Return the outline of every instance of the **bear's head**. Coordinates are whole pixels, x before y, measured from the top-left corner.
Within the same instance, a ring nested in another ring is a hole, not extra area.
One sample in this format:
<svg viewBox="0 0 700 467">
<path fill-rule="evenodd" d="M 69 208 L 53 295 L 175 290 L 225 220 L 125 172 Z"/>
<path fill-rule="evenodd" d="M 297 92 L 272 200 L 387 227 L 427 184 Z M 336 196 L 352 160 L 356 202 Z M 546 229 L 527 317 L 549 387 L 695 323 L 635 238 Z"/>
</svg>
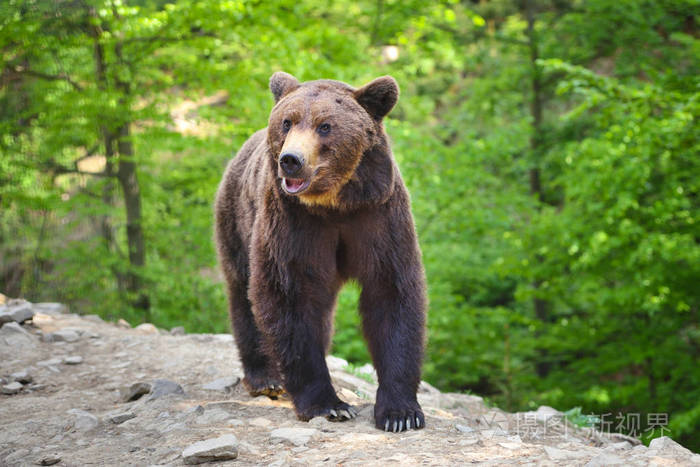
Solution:
<svg viewBox="0 0 700 467">
<path fill-rule="evenodd" d="M 270 78 L 270 87 L 276 102 L 269 119 L 268 142 L 274 172 L 283 196 L 295 196 L 305 205 L 337 208 L 342 205 L 357 204 L 360 197 L 366 198 L 392 190 L 393 178 L 391 155 L 382 121 L 396 103 L 399 93 L 397 82 L 390 76 L 380 77 L 357 89 L 339 81 L 321 80 L 302 83 L 287 73 L 277 72 Z"/>
</svg>

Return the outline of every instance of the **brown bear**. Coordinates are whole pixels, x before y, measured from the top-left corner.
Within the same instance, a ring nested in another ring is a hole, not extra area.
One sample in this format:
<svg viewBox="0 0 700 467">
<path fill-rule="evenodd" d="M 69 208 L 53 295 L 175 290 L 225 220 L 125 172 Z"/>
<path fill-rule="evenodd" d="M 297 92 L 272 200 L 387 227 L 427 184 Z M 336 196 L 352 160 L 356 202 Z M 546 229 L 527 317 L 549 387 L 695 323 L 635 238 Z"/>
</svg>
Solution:
<svg viewBox="0 0 700 467">
<path fill-rule="evenodd" d="M 229 163 L 218 191 L 215 206 L 216 242 L 228 289 L 230 316 L 245 375 L 243 383 L 251 394 L 275 397 L 286 390 L 293 401 L 298 418 L 305 421 L 320 415 L 334 421 L 355 418 L 356 409 L 339 399 L 332 385 L 325 359 L 331 342 L 336 295 L 345 281 L 355 279 L 362 288 L 359 305 L 363 329 L 378 376 L 379 385 L 374 410 L 376 427 L 393 432 L 425 427 L 424 416 L 416 398 L 424 349 L 426 310 L 426 285 L 408 194 L 392 154 L 382 121 L 395 104 L 399 93 L 397 82 L 388 76 L 378 78 L 358 89 L 338 81 L 320 80 L 301 83 L 288 73 L 276 72 L 269 81 L 276 103 L 270 114 L 268 127 L 253 134 Z"/>
</svg>

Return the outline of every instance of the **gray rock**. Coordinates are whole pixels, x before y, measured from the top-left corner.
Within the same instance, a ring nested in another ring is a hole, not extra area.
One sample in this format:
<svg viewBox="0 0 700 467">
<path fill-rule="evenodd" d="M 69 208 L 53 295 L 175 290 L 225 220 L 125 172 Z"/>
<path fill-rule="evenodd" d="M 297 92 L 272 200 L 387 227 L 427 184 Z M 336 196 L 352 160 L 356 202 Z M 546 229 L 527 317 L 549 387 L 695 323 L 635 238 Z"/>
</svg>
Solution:
<svg viewBox="0 0 700 467">
<path fill-rule="evenodd" d="M 6 465 L 11 466 L 16 465 L 20 465 L 30 454 L 30 450 L 21 448 L 16 450 L 10 454 L 6 456 L 4 460 L 0 464 L 4 466 Z"/>
<path fill-rule="evenodd" d="M 39 366 L 54 366 L 59 364 L 63 361 L 62 360 L 57 358 L 53 358 L 51 359 L 37 362 L 36 364 Z"/>
<path fill-rule="evenodd" d="M 318 430 L 310 428 L 279 428 L 270 432 L 270 435 L 273 442 L 282 442 L 284 441 L 289 442 L 297 446 L 303 446 L 314 436 L 318 433 Z"/>
<path fill-rule="evenodd" d="M 199 415 L 194 422 L 201 425 L 215 424 L 219 423 L 230 418 L 232 414 L 220 408 L 213 408 L 205 410 L 203 414 Z"/>
<path fill-rule="evenodd" d="M 32 383 L 33 379 L 31 375 L 28 370 L 25 369 L 11 374 L 10 377 L 12 380 L 23 384 L 27 384 Z"/>
<path fill-rule="evenodd" d="M 13 395 L 19 393 L 23 387 L 21 383 L 17 382 L 12 382 L 3 386 L 2 386 L 1 390 L 2 394 L 9 395 Z"/>
<path fill-rule="evenodd" d="M 676 457 L 685 458 L 694 455 L 691 451 L 676 442 L 667 436 L 663 436 L 652 440 L 651 440 L 647 454 L 652 456 L 657 455 L 668 457 Z"/>
<path fill-rule="evenodd" d="M 585 467 L 599 467 L 616 466 L 620 466 L 629 465 L 629 462 L 624 460 L 616 455 L 608 453 L 601 453 L 592 458 L 589 462 L 585 464 Z"/>
<path fill-rule="evenodd" d="M 20 325 L 15 322 L 7 322 L 0 329 L 0 345 L 5 345 L 17 351 L 35 346 L 36 343 L 35 338 Z"/>
<path fill-rule="evenodd" d="M 76 416 L 74 427 L 79 431 L 88 431 L 95 428 L 99 425 L 99 420 L 97 417 L 90 413 L 80 409 L 72 409 L 67 412 Z"/>
<path fill-rule="evenodd" d="M 158 330 L 156 326 L 150 323 L 142 323 L 133 329 L 143 334 L 158 334 Z"/>
<path fill-rule="evenodd" d="M 211 336 L 213 339 L 222 343 L 232 343 L 234 340 L 233 335 L 229 334 L 215 334 Z"/>
<path fill-rule="evenodd" d="M 459 424 L 455 424 L 455 428 L 460 432 L 465 433 L 471 433 L 475 431 L 473 428 L 463 425 Z"/>
<path fill-rule="evenodd" d="M 219 391 L 227 393 L 231 392 L 236 385 L 240 382 L 240 377 L 234 376 L 228 377 L 220 378 L 205 384 L 201 387 L 204 389 L 209 390 Z"/>
<path fill-rule="evenodd" d="M 66 364 L 71 365 L 75 365 L 79 364 L 83 362 L 83 357 L 79 356 L 69 356 L 64 358 L 63 362 Z"/>
<path fill-rule="evenodd" d="M 228 434 L 221 437 L 198 442 L 191 445 L 182 451 L 182 457 L 185 464 L 198 464 L 208 462 L 222 461 L 235 459 L 238 455 L 238 440 L 234 435 Z"/>
<path fill-rule="evenodd" d="M 342 358 L 336 357 L 332 355 L 326 356 L 326 362 L 329 370 L 334 371 L 342 370 L 348 367 L 348 362 Z"/>
<path fill-rule="evenodd" d="M 549 458 L 554 461 L 560 461 L 570 459 L 576 459 L 589 456 L 589 454 L 585 452 L 581 451 L 570 451 L 556 448 L 548 446 L 544 446 L 544 450 Z"/>
<path fill-rule="evenodd" d="M 120 389 L 120 396 L 122 401 L 127 402 L 136 400 L 143 396 L 151 391 L 151 384 L 144 382 L 140 382 L 131 385 L 131 386 Z"/>
<path fill-rule="evenodd" d="M 117 327 L 124 329 L 131 329 L 131 325 L 125 320 L 121 318 L 116 322 Z"/>
<path fill-rule="evenodd" d="M 183 388 L 178 384 L 172 381 L 161 379 L 157 379 L 152 382 L 150 394 L 148 400 L 153 400 L 164 396 L 171 395 L 185 395 Z"/>
<path fill-rule="evenodd" d="M 418 392 L 423 393 L 435 395 L 439 395 L 440 391 L 436 388 L 425 381 L 421 380 L 419 385 Z"/>
<path fill-rule="evenodd" d="M 45 342 L 75 342 L 80 339 L 80 335 L 77 331 L 73 329 L 65 328 L 43 335 L 42 340 Z"/>
<path fill-rule="evenodd" d="M 182 326 L 176 326 L 178 327 L 174 327 L 170 330 L 170 334 L 173 335 L 185 335 L 185 328 Z"/>
<path fill-rule="evenodd" d="M 111 422 L 115 424 L 119 424 L 123 423 L 128 420 L 135 418 L 136 416 L 134 413 L 130 412 L 125 412 L 121 413 L 109 414 L 108 418 Z"/>
<path fill-rule="evenodd" d="M 64 314 L 69 312 L 68 306 L 64 304 L 60 303 L 48 302 L 38 303 L 33 304 L 33 307 L 36 312 L 45 314 L 52 315 Z"/>
<path fill-rule="evenodd" d="M 200 405 L 190 407 L 184 411 L 183 410 L 182 416 L 188 417 L 189 416 L 193 415 L 198 416 L 204 413 L 204 409 L 205 408 Z"/>
<path fill-rule="evenodd" d="M 4 306 L 0 307 L 0 323 L 5 323 L 10 322 L 21 323 L 30 319 L 34 316 L 35 312 L 33 311 L 32 306 L 28 301 L 14 306 Z"/>
<path fill-rule="evenodd" d="M 46 455 L 41 458 L 36 462 L 38 465 L 45 466 L 50 466 L 56 464 L 61 461 L 61 457 L 59 455 L 53 454 L 49 454 L 51 455 Z"/>
<path fill-rule="evenodd" d="M 259 427 L 264 428 L 270 427 L 273 423 L 272 421 L 266 418 L 260 417 L 255 417 L 255 418 L 248 420 L 248 424 L 250 425 Z M 312 420 L 325 420 L 325 418 L 321 417 L 317 417 Z"/>
</svg>

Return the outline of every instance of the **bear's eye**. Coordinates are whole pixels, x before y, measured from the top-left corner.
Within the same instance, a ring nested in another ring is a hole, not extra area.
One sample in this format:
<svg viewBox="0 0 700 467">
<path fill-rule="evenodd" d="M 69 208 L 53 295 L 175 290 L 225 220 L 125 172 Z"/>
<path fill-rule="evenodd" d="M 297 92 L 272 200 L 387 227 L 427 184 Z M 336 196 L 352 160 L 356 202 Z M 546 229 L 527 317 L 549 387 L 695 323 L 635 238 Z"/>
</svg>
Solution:
<svg viewBox="0 0 700 467">
<path fill-rule="evenodd" d="M 319 126 L 317 130 L 320 135 L 326 135 L 330 132 L 331 128 L 331 125 L 328 123 L 324 123 L 320 125 Z"/>
<path fill-rule="evenodd" d="M 283 130 L 284 131 L 286 132 L 289 131 L 292 125 L 292 123 L 289 119 L 285 119 L 282 124 Z"/>
</svg>

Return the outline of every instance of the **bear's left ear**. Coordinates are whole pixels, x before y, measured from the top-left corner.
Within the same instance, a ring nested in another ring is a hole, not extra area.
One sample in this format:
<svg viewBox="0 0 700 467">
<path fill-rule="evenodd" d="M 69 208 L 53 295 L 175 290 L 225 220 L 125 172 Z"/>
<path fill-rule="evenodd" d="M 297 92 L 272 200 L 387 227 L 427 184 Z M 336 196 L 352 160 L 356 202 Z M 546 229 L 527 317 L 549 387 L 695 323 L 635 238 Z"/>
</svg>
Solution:
<svg viewBox="0 0 700 467">
<path fill-rule="evenodd" d="M 355 91 L 354 95 L 359 104 L 376 120 L 380 120 L 389 113 L 396 103 L 399 95 L 399 89 L 398 84 L 394 78 L 390 76 L 383 76 L 376 79 Z"/>
<path fill-rule="evenodd" d="M 283 96 L 296 89 L 300 86 L 300 82 L 293 76 L 284 72 L 278 71 L 273 74 L 270 79 L 269 84 L 270 89 L 275 99 L 276 104 Z"/>
</svg>

